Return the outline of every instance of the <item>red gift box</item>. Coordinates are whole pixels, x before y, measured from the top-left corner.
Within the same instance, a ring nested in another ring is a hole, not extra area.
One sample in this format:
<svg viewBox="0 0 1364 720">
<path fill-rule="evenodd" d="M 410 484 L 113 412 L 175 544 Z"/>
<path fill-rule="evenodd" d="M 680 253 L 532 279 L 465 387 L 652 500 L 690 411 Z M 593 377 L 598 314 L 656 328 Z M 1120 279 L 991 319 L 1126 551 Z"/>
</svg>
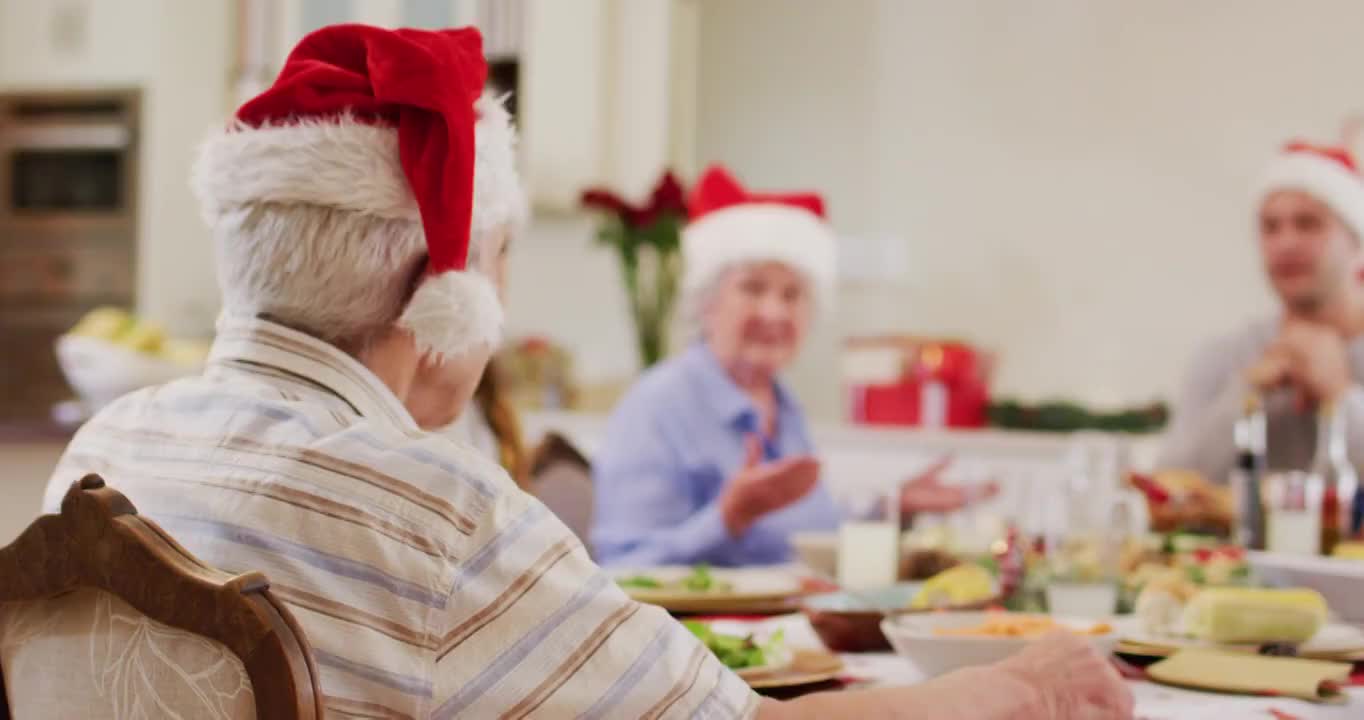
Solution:
<svg viewBox="0 0 1364 720">
<path fill-rule="evenodd" d="M 962 342 L 897 336 L 850 339 L 845 348 L 844 368 L 851 420 L 857 424 L 965 428 L 984 427 L 989 398 L 988 381 L 993 360 L 988 354 Z"/>
</svg>

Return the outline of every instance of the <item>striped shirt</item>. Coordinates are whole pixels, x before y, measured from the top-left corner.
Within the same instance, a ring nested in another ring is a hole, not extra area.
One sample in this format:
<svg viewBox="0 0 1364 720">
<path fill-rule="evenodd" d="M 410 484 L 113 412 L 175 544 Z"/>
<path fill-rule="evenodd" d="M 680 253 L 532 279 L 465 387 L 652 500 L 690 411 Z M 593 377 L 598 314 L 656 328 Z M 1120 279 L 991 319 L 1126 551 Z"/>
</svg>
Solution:
<svg viewBox="0 0 1364 720">
<path fill-rule="evenodd" d="M 132 393 L 109 406 L 83 427 L 64 453 L 45 495 L 45 510 L 54 512 L 69 485 L 87 472 L 97 472 L 200 559 L 227 572 L 263 571 L 299 620 L 316 655 L 328 715 L 342 718 L 572 718 L 751 717 L 758 706 L 754 693 L 665 612 L 630 601 L 590 559 L 578 539 L 539 502 L 519 491 L 501 468 L 471 448 L 419 429 L 396 396 L 359 362 L 324 342 L 261 319 L 226 319 L 203 375 Z"/>
</svg>

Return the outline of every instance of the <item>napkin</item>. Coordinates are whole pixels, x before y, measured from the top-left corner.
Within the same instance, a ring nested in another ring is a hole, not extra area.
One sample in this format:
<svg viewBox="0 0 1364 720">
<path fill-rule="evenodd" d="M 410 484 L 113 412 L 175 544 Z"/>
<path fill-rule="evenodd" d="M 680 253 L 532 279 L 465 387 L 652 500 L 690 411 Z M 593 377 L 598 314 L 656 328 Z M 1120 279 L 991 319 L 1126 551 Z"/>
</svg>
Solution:
<svg viewBox="0 0 1364 720">
<path fill-rule="evenodd" d="M 1342 702 L 1346 699 L 1340 688 L 1349 683 L 1351 664 L 1296 658 L 1263 656 L 1206 649 L 1186 649 L 1147 667 L 1148 678 L 1161 683 L 1206 690 L 1246 694 L 1291 697 L 1317 702 Z"/>
</svg>

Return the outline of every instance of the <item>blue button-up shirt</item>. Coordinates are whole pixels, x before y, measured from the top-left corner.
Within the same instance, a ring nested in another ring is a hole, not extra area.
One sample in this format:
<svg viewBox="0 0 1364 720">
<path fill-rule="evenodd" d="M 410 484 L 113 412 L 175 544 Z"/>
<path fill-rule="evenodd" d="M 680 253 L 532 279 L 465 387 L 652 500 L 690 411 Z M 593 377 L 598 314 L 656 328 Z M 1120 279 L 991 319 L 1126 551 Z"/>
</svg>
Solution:
<svg viewBox="0 0 1364 720">
<path fill-rule="evenodd" d="M 740 537 L 731 537 L 722 519 L 717 499 L 745 458 L 745 436 L 756 433 L 763 438 L 765 461 L 812 453 L 812 446 L 800 407 L 782 385 L 776 385 L 777 417 L 775 437 L 763 437 L 756 407 L 730 378 L 705 343 L 697 343 L 685 352 L 651 369 L 624 397 L 610 419 L 604 444 L 594 458 L 595 512 L 591 538 L 600 563 L 636 567 L 704 562 L 722 566 L 781 563 L 792 558 L 788 536 L 795 531 L 834 530 L 839 524 L 839 511 L 823 482 L 795 504 L 762 517 Z"/>
</svg>

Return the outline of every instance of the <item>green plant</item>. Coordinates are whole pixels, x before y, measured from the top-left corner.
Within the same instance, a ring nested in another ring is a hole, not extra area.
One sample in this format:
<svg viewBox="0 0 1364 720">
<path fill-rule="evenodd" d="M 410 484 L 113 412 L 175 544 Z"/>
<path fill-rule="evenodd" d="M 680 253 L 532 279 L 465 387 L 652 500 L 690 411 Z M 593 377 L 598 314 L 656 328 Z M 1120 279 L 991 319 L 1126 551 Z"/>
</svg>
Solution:
<svg viewBox="0 0 1364 720">
<path fill-rule="evenodd" d="M 610 190 L 595 188 L 582 193 L 582 206 L 604 212 L 597 234 L 598 242 L 615 250 L 621 265 L 632 318 L 636 329 L 637 347 L 642 365 L 647 367 L 661 360 L 667 352 L 667 335 L 677 294 L 681 266 L 680 257 L 681 233 L 687 217 L 683 188 L 672 172 L 666 172 L 652 191 L 646 205 L 635 207 Z"/>
</svg>

